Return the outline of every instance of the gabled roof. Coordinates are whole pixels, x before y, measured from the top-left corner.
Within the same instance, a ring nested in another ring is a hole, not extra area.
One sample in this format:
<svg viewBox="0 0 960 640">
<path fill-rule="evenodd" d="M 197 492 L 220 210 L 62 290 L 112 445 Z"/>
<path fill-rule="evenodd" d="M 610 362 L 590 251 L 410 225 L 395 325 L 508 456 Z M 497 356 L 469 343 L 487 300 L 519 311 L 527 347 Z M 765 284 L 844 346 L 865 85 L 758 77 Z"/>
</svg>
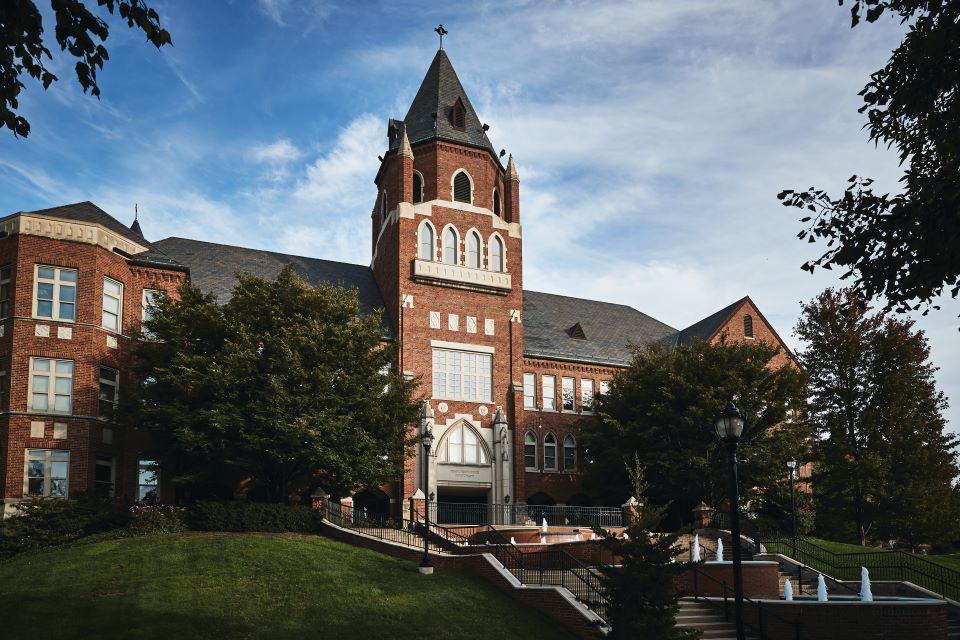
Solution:
<svg viewBox="0 0 960 640">
<path fill-rule="evenodd" d="M 411 144 L 415 145 L 420 142 L 433 139 L 440 139 L 486 149 L 495 153 L 481 122 L 454 69 L 445 51 L 441 48 L 435 56 L 403 121 Z M 463 131 L 453 126 L 451 116 L 452 111 L 459 98 L 465 107 L 465 118 Z M 400 143 L 399 135 L 391 145 L 391 149 L 397 148 Z"/>
<path fill-rule="evenodd" d="M 680 344 L 691 344 L 696 338 L 707 343 L 731 317 L 736 310 L 749 298 L 745 297 L 737 301 L 684 329 L 679 332 L 676 337 L 675 343 Z"/>
<path fill-rule="evenodd" d="M 629 365 L 631 358 L 630 345 L 641 346 L 666 339 L 676 334 L 676 329 L 628 306 L 524 290 L 524 356 L 620 366 Z M 569 329 L 578 323 L 587 339 L 574 338 Z"/>
<path fill-rule="evenodd" d="M 190 267 L 191 282 L 204 291 L 215 295 L 220 303 L 228 302 L 238 273 L 249 273 L 256 276 L 270 279 L 275 278 L 286 264 L 291 264 L 298 275 L 311 285 L 327 283 L 343 287 L 355 287 L 358 291 L 361 313 L 371 314 L 378 309 L 384 309 L 384 302 L 371 270 L 368 266 L 345 263 L 174 237 L 170 237 L 154 243 L 163 251 Z M 383 316 L 385 337 L 393 338 L 394 334 L 387 318 Z"/>
</svg>

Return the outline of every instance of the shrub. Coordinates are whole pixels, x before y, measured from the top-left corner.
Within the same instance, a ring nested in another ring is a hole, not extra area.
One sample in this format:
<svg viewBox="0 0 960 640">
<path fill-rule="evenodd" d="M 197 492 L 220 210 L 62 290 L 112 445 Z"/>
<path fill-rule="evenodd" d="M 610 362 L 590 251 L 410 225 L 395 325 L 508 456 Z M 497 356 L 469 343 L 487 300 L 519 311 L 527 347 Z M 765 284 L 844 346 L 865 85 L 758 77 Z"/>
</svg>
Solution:
<svg viewBox="0 0 960 640">
<path fill-rule="evenodd" d="M 127 528 L 128 532 L 134 535 L 142 535 L 176 533 L 182 532 L 185 528 L 185 508 L 168 505 L 150 505 L 137 503 L 129 508 L 130 518 Z"/>
<path fill-rule="evenodd" d="M 0 528 L 0 557 L 8 557 L 24 551 L 63 544 L 92 534 L 120 529 L 128 522 L 129 516 L 118 501 L 104 498 L 91 494 L 77 494 L 70 500 L 51 498 L 36 498 L 17 504 L 17 514 L 5 520 Z"/>
<path fill-rule="evenodd" d="M 322 519 L 320 513 L 305 506 L 235 501 L 201 501 L 193 504 L 188 513 L 188 521 L 192 529 L 207 531 L 244 532 L 315 532 L 320 529 Z"/>
</svg>

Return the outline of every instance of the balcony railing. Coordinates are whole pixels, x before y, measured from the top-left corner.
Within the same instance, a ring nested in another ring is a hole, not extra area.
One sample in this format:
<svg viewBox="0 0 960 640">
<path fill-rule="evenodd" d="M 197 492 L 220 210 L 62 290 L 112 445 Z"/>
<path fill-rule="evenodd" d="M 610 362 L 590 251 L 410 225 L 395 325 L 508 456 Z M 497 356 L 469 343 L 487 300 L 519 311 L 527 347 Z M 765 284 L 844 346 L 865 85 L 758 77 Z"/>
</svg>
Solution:
<svg viewBox="0 0 960 640">
<path fill-rule="evenodd" d="M 535 505 L 522 503 L 504 504 L 455 503 L 449 502 L 430 502 L 430 519 L 440 524 L 505 525 L 541 525 L 545 519 L 549 526 L 583 526 L 618 527 L 623 526 L 623 513 L 620 507 L 600 507 Z"/>
</svg>

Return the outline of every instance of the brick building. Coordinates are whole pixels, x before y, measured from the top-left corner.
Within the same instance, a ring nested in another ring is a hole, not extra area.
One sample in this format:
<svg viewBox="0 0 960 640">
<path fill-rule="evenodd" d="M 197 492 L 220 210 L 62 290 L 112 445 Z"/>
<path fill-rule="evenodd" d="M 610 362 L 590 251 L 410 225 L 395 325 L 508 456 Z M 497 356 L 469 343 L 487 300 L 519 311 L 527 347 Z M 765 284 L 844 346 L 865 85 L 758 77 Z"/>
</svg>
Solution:
<svg viewBox="0 0 960 640">
<path fill-rule="evenodd" d="M 502 163 L 443 49 L 435 56 L 404 120 L 387 122 L 388 145 L 375 180 L 377 190 L 371 220 L 371 264 L 363 266 L 178 238 L 147 242 L 136 223 L 128 228 L 89 202 L 0 218 L 0 427 L 0 461 L 6 509 L 30 495 L 65 495 L 95 487 L 134 499 L 156 491 L 161 499 L 171 496 L 146 434 L 111 421 L 112 409 L 129 380 L 131 347 L 154 290 L 173 291 L 186 278 L 225 301 L 238 270 L 272 278 L 288 263 L 309 283 L 329 282 L 357 288 L 365 313 L 382 308 L 386 340 L 402 339 L 399 369 L 422 379 L 431 414 L 425 424 L 437 437 L 430 463 L 430 487 L 422 487 L 424 457 L 421 448 L 396 484 L 363 493 L 396 514 L 419 489 L 446 503 L 591 504 L 580 483 L 580 450 L 574 423 L 591 409 L 593 399 L 630 360 L 629 345 L 716 339 L 763 340 L 782 346 L 784 360 L 792 355 L 748 296 L 681 331 L 628 306 L 523 290 L 520 180 L 512 157 Z"/>
</svg>

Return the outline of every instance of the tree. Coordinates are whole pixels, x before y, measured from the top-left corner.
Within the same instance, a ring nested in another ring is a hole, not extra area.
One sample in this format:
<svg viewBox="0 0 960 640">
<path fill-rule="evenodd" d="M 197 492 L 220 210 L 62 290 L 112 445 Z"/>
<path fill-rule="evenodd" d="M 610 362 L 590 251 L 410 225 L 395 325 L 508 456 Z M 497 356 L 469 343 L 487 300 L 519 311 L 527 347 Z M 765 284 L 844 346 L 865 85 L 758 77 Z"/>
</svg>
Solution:
<svg viewBox="0 0 960 640">
<path fill-rule="evenodd" d="M 809 345 L 799 358 L 809 375 L 809 417 L 816 436 L 813 449 L 814 471 L 813 481 L 818 532 L 836 538 L 856 538 L 862 544 L 871 538 L 897 537 L 910 540 L 953 534 L 958 526 L 954 484 L 958 471 L 953 451 L 958 439 L 944 432 L 945 396 L 936 390 L 933 365 L 929 361 L 930 347 L 923 333 L 913 329 L 913 321 L 896 319 L 883 312 L 872 314 L 863 297 L 852 290 L 827 290 L 803 307 L 803 315 L 796 328 L 797 336 Z"/>
<path fill-rule="evenodd" d="M 6 127 L 19 136 L 27 137 L 31 129 L 27 119 L 17 113 L 20 92 L 26 87 L 20 79 L 25 74 L 41 82 L 45 90 L 58 78 L 43 63 L 53 57 L 44 42 L 42 17 L 34 0 L 4 0 L 0 5 L 0 127 Z M 83 91 L 99 98 L 100 91 L 96 74 L 110 56 L 103 45 L 109 34 L 109 27 L 105 21 L 87 8 L 82 0 L 50 0 L 55 16 L 55 38 L 61 50 L 76 58 L 75 71 Z M 116 11 L 129 27 L 136 27 L 144 32 L 148 41 L 158 48 L 171 43 L 170 34 L 161 27 L 158 14 L 142 0 L 97 0 L 97 6 L 105 7 L 111 15 Z"/>
<path fill-rule="evenodd" d="M 801 267 L 812 273 L 815 267 L 844 269 L 843 278 L 854 277 L 854 286 L 870 300 L 886 298 L 885 308 L 901 311 L 923 308 L 926 315 L 935 299 L 948 287 L 953 298 L 960 294 L 960 254 L 955 249 L 960 230 L 960 107 L 960 3 L 943 0 L 853 0 L 851 12 L 853 27 L 865 16 L 867 22 L 876 22 L 884 12 L 896 15 L 904 25 L 909 23 L 907 34 L 884 68 L 874 72 L 861 93 L 864 103 L 859 112 L 867 112 L 870 141 L 897 149 L 903 169 L 902 192 L 894 195 L 874 193 L 871 179 L 853 175 L 845 192 L 837 198 L 812 187 L 804 191 L 784 190 L 778 196 L 784 205 L 810 211 L 801 221 L 809 225 L 797 235 L 811 243 L 826 240 L 826 251 L 818 258 Z"/>
<path fill-rule="evenodd" d="M 749 414 L 740 449 L 743 502 L 760 499 L 765 489 L 783 479 L 785 460 L 802 452 L 807 434 L 801 411 L 804 401 L 803 374 L 792 365 L 774 366 L 772 362 L 780 349 L 763 343 L 735 343 L 722 340 L 714 345 L 698 341 L 691 345 L 653 345 L 635 351 L 630 366 L 615 376 L 609 392 L 598 398 L 598 415 L 593 419 L 581 421 L 581 438 L 586 451 L 588 486 L 606 500 L 624 500 L 629 497 L 630 483 L 624 471 L 624 462 L 636 454 L 647 473 L 652 501 L 669 507 L 667 513 L 671 527 L 690 520 L 690 510 L 702 500 L 717 506 L 727 497 L 728 478 L 727 459 L 713 430 L 713 418 L 731 397 Z"/>
<path fill-rule="evenodd" d="M 417 382 L 406 380 L 395 368 L 396 344 L 381 345 L 383 329 L 378 316 L 360 316 L 357 292 L 329 285 L 307 286 L 288 265 L 274 281 L 241 274 L 228 303 L 220 307 L 213 297 L 188 284 L 179 290 L 179 299 L 162 298 L 152 319 L 146 322 L 147 336 L 139 348 L 137 372 L 144 384 L 122 410 L 130 421 L 169 435 L 170 451 L 166 464 L 175 464 L 181 482 L 198 488 L 215 480 L 249 478 L 267 490 L 271 501 L 285 501 L 291 489 L 312 482 L 338 497 L 367 486 L 377 486 L 400 476 L 412 443 L 406 427 L 418 418 L 419 405 L 410 398 Z"/>
<path fill-rule="evenodd" d="M 632 493 L 641 502 L 635 521 L 625 529 L 627 537 L 616 537 L 608 531 L 598 528 L 602 541 L 620 561 L 617 567 L 603 567 L 603 581 L 609 603 L 607 620 L 611 627 L 608 637 L 613 639 L 656 638 L 660 640 L 679 640 L 699 637 L 695 630 L 676 627 L 676 617 L 679 607 L 675 578 L 688 568 L 688 564 L 675 562 L 681 551 L 678 545 L 678 534 L 662 533 L 661 526 L 665 511 L 662 506 L 646 503 L 647 484 L 644 469 L 637 456 L 624 466 Z"/>
</svg>

